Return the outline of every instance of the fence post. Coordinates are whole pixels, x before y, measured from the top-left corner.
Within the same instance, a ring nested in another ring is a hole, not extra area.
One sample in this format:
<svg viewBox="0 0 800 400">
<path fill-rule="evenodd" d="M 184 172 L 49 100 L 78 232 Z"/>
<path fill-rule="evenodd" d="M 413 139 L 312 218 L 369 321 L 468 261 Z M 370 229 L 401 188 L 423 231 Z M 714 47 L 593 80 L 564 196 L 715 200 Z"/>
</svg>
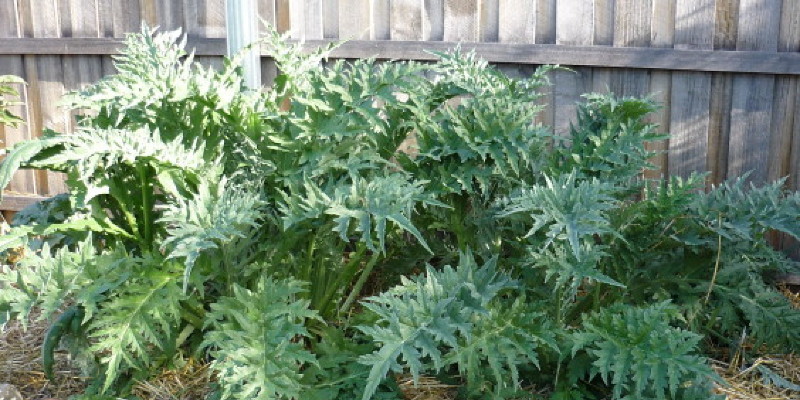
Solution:
<svg viewBox="0 0 800 400">
<path fill-rule="evenodd" d="M 226 7 L 227 53 L 230 58 L 249 45 L 257 41 L 259 32 L 258 27 L 258 13 L 256 0 L 226 0 Z M 260 47 L 256 45 L 248 49 L 245 53 L 241 54 L 242 64 L 246 86 L 250 89 L 259 90 L 261 85 Z"/>
</svg>

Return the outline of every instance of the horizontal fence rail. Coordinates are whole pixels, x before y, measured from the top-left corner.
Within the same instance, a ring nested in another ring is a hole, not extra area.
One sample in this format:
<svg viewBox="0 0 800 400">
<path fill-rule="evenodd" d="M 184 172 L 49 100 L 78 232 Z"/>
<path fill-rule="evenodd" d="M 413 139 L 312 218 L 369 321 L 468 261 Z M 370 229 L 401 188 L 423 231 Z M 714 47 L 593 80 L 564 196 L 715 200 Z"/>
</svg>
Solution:
<svg viewBox="0 0 800 400">
<path fill-rule="evenodd" d="M 492 63 L 532 64 L 536 65 L 551 64 L 592 67 L 651 69 L 683 71 L 721 72 L 783 75 L 800 75 L 800 53 L 745 51 L 686 50 L 666 48 L 658 48 L 532 44 L 408 41 L 379 40 L 375 41 L 354 40 L 340 43 L 329 55 L 333 58 L 357 59 L 364 58 L 429 61 L 438 59 L 432 52 L 443 52 L 458 47 L 467 51 L 474 50 L 478 56 Z M 0 55 L 115 55 L 123 45 L 123 40 L 115 38 L 63 38 L 57 39 L 17 38 L 3 40 L 0 44 Z M 226 54 L 226 39 L 205 38 L 190 40 L 186 46 L 200 56 L 222 56 Z M 308 50 L 338 42 L 330 40 L 318 40 L 298 41 Z M 265 46 L 262 50 L 262 56 L 270 56 L 269 48 Z"/>
</svg>

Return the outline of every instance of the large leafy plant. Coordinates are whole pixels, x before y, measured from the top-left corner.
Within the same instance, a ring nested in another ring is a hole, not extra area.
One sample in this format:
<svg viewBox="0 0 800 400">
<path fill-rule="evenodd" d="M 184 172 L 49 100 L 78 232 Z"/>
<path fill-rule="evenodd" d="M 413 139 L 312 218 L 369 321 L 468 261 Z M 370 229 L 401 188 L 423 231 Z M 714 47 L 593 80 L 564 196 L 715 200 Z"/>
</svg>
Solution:
<svg viewBox="0 0 800 400">
<path fill-rule="evenodd" d="M 69 136 L 53 132 L 13 147 L 0 168 L 0 184 L 6 185 L 17 168 L 30 167 L 66 172 L 69 191 L 20 213 L 12 230 L 0 240 L 0 250 L 27 245 L 27 258 L 0 270 L 0 323 L 35 315 L 54 320 L 44 348 L 44 370 L 51 372 L 54 349 L 68 342 L 94 378 L 87 395 L 126 396 L 133 382 L 192 357 L 210 360 L 218 399 L 398 399 L 397 375 L 430 376 L 459 387 L 463 398 L 526 399 L 545 389 L 553 399 L 674 399 L 711 397 L 708 382 L 717 381 L 703 354 L 706 345 L 725 346 L 742 337 L 761 350 L 793 351 L 800 347 L 795 327 L 800 315 L 769 281 L 774 273 L 796 271 L 799 266 L 765 244 L 771 230 L 800 237 L 800 194 L 785 192 L 781 183 L 749 188 L 739 179 L 704 192 L 702 178 L 645 180 L 640 175 L 652 154 L 644 145 L 664 138 L 646 118 L 656 107 L 651 101 L 594 94 L 578 107 L 577 119 L 565 137 L 534 123 L 541 89 L 551 68 L 542 68 L 526 79 L 511 79 L 469 52 L 442 53 L 437 63 L 359 61 L 323 63 L 328 47 L 309 53 L 286 44 L 276 32 L 264 37 L 281 72 L 270 89 L 245 90 L 236 60 L 226 60 L 219 69 L 202 68 L 185 52 L 179 32 L 157 33 L 147 28 L 127 39 L 125 52 L 116 58 L 118 73 L 68 97 L 69 106 L 87 111 Z"/>
</svg>

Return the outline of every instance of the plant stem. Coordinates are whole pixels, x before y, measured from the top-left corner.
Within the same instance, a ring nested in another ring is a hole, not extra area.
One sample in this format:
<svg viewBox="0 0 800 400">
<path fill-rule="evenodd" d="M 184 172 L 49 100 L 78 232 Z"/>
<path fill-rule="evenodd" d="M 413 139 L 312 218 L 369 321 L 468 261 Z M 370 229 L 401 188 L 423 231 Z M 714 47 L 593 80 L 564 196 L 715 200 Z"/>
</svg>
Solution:
<svg viewBox="0 0 800 400">
<path fill-rule="evenodd" d="M 139 176 L 142 198 L 142 214 L 144 225 L 143 229 L 144 239 L 143 247 L 148 250 L 152 249 L 153 241 L 153 235 L 152 226 L 153 222 L 152 217 L 152 212 L 153 204 L 151 182 L 147 175 L 147 165 L 138 164 L 136 168 Z"/>
<path fill-rule="evenodd" d="M 351 292 L 343 304 L 339 311 L 340 315 L 347 313 L 360 293 L 370 274 L 380 257 L 378 253 L 373 253 L 358 280 L 355 284 Z"/>
<path fill-rule="evenodd" d="M 715 266 L 710 284 L 704 300 L 704 305 L 708 303 L 714 287 L 717 277 L 720 265 L 720 261 L 722 248 L 722 236 L 718 233 L 718 245 L 716 257 Z M 718 225 L 721 230 L 721 221 L 722 217 L 721 214 L 718 218 Z"/>
</svg>

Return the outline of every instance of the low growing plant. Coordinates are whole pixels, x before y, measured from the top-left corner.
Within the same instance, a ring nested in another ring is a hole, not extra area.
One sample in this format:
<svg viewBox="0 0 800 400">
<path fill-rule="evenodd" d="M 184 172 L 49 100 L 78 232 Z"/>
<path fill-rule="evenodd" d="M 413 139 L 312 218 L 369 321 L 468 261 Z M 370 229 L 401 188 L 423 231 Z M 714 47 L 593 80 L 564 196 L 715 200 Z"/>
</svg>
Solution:
<svg viewBox="0 0 800 400">
<path fill-rule="evenodd" d="M 235 59 L 214 70 L 195 64 L 178 32 L 160 33 L 147 29 L 128 37 L 125 50 L 115 61 L 119 72 L 69 97 L 68 106 L 89 111 L 69 136 L 54 132 L 13 147 L 0 168 L 0 184 L 5 185 L 18 168 L 42 168 L 66 173 L 69 191 L 20 213 L 13 229 L 0 240 L 0 250 L 27 245 L 27 258 L 0 270 L 0 324 L 15 319 L 26 322 L 34 308 L 53 323 L 43 351 L 44 371 L 52 371 L 53 351 L 67 342 L 93 379 L 85 398 L 128 396 L 132 383 L 179 364 L 187 356 L 211 361 L 216 399 L 401 399 L 396 377 L 409 374 L 415 382 L 424 375 L 458 387 L 460 398 L 499 399 L 545 398 L 560 399 L 711 399 L 710 382 L 723 384 L 710 368 L 704 351 L 729 345 L 744 336 L 756 351 L 794 351 L 800 347 L 800 314 L 770 283 L 774 273 L 796 272 L 799 265 L 768 246 L 764 238 L 774 230 L 800 238 L 800 194 L 784 191 L 782 181 L 755 188 L 739 178 L 703 192 L 701 178 L 645 180 L 640 172 L 651 167 L 646 143 L 665 139 L 645 118 L 657 109 L 651 100 L 588 94 L 567 137 L 534 122 L 540 92 L 552 67 L 543 67 L 526 79 L 511 79 L 471 53 L 447 52 L 435 63 L 357 61 L 322 64 L 330 47 L 306 54 L 271 32 L 265 39 L 281 72 L 270 89 L 246 91 Z"/>
</svg>

